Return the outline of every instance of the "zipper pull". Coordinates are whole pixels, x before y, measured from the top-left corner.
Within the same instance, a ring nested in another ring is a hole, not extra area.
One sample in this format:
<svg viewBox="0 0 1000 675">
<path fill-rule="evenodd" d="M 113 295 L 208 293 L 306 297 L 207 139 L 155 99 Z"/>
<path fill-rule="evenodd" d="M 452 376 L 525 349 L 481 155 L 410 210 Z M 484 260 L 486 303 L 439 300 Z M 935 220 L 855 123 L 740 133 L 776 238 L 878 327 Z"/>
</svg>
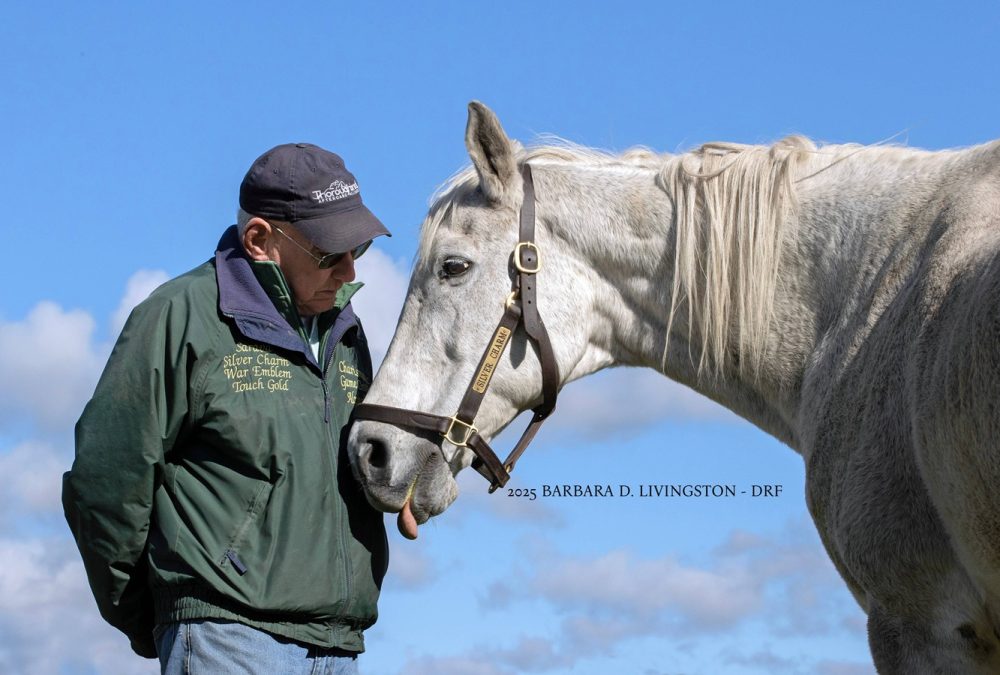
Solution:
<svg viewBox="0 0 1000 675">
<path fill-rule="evenodd" d="M 330 400 L 328 386 L 325 377 L 322 381 L 322 385 L 324 396 L 324 422 L 329 424 L 330 420 Z"/>
<path fill-rule="evenodd" d="M 225 554 L 226 558 L 228 558 L 234 568 L 240 576 L 246 575 L 248 569 L 232 549 L 228 549 Z"/>
</svg>

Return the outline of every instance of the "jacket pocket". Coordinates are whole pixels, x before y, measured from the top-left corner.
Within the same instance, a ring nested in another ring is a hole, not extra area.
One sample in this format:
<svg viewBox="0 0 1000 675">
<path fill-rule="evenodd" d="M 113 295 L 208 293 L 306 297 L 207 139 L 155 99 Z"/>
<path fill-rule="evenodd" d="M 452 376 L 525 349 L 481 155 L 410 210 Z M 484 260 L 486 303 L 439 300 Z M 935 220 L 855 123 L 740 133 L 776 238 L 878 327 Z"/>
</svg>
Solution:
<svg viewBox="0 0 1000 675">
<path fill-rule="evenodd" d="M 252 534 L 253 526 L 257 522 L 265 509 L 274 486 L 270 481 L 261 481 L 250 499 L 245 516 L 239 526 L 231 537 L 219 562 L 222 567 L 230 565 L 241 577 L 250 570 L 244 563 L 240 556 L 240 550 Z"/>
</svg>

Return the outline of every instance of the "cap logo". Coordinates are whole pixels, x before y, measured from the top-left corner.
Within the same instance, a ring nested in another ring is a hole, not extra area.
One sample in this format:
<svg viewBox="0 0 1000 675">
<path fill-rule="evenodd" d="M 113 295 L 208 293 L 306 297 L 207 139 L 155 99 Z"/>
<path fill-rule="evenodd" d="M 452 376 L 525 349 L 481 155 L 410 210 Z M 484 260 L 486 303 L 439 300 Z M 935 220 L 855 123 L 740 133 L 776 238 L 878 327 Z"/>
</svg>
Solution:
<svg viewBox="0 0 1000 675">
<path fill-rule="evenodd" d="M 359 188 L 357 181 L 349 185 L 340 180 L 335 180 L 330 183 L 329 187 L 323 190 L 315 190 L 311 192 L 312 199 L 320 204 L 338 200 L 358 194 Z"/>
</svg>

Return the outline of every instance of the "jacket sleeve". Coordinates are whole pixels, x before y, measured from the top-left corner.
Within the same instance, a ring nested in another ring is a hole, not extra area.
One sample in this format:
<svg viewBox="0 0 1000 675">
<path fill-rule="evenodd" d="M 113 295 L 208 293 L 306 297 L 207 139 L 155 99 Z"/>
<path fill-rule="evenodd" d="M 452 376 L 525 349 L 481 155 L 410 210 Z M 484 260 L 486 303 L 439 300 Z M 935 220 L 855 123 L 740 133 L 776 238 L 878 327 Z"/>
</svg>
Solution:
<svg viewBox="0 0 1000 675">
<path fill-rule="evenodd" d="M 154 496 L 162 471 L 165 452 L 173 446 L 187 412 L 188 371 L 185 361 L 186 316 L 174 303 L 154 296 L 135 309 L 123 329 L 92 397 L 76 426 L 76 455 L 71 470 L 64 475 L 62 497 L 66 517 L 81 552 L 86 572 L 101 615 L 112 625 L 126 633 L 136 654 L 154 659 L 156 655 L 152 637 L 153 611 L 145 552 Z"/>
</svg>

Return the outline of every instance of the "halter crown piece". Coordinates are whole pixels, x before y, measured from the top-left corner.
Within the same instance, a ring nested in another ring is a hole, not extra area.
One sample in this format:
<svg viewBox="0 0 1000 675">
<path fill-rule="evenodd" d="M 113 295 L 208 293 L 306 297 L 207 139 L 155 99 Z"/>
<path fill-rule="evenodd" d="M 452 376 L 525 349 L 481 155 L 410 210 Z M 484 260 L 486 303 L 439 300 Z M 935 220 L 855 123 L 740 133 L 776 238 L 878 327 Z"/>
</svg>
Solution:
<svg viewBox="0 0 1000 675">
<path fill-rule="evenodd" d="M 380 405 L 362 403 L 354 408 L 353 419 L 377 421 L 403 427 L 435 432 L 457 447 L 469 447 L 476 456 L 471 466 L 490 482 L 490 494 L 506 484 L 516 463 L 534 437 L 543 422 L 554 410 L 559 379 L 559 372 L 552 346 L 537 307 L 537 275 L 541 268 L 540 250 L 534 241 L 535 221 L 535 197 L 530 165 L 524 163 L 521 168 L 524 196 L 520 212 L 519 241 L 512 252 L 512 262 L 517 272 L 512 281 L 512 289 L 505 302 L 505 311 L 481 359 L 456 413 L 450 417 Z M 503 463 L 478 432 L 474 422 L 497 365 L 517 327 L 522 324 L 529 340 L 534 341 L 540 363 L 542 378 L 542 403 L 532 410 L 533 416 L 518 442 Z"/>
</svg>

